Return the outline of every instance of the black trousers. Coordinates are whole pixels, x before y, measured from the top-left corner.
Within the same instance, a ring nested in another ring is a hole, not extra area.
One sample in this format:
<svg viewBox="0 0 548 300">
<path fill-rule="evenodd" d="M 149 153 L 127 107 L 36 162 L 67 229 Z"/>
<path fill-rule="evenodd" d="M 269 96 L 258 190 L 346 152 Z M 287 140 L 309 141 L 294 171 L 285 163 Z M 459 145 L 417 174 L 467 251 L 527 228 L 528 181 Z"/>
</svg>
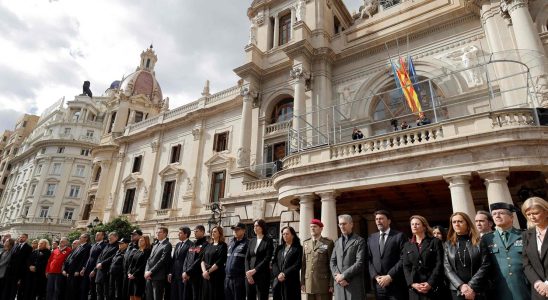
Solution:
<svg viewBox="0 0 548 300">
<path fill-rule="evenodd" d="M 257 299 L 257 295 L 259 300 L 268 300 L 269 294 L 269 292 L 270 282 L 268 278 L 261 278 L 256 280 L 255 279 L 255 284 L 251 285 L 246 281 L 246 289 L 247 299 L 249 300 L 253 300 Z"/>
<path fill-rule="evenodd" d="M 192 299 L 195 300 L 202 300 L 202 286 L 203 280 L 201 276 L 202 275 L 196 275 L 192 277 L 191 278 L 187 284 L 187 286 L 189 283 L 192 291 Z"/>
<path fill-rule="evenodd" d="M 82 278 L 80 284 L 80 300 L 88 300 L 88 299 L 92 300 L 96 300 L 96 290 L 94 278 L 90 280 L 89 274 L 82 276 Z"/>
<path fill-rule="evenodd" d="M 227 276 L 225 279 L 224 285 L 225 295 L 225 300 L 245 300 L 246 298 L 246 292 L 245 281 L 246 281 L 245 277 L 233 277 L 231 278 Z"/>
<path fill-rule="evenodd" d="M 100 282 L 95 282 L 96 286 L 97 296 L 97 300 L 113 300 L 110 296 L 109 276 L 107 276 Z"/>
<path fill-rule="evenodd" d="M 82 277 L 80 276 L 74 276 L 74 274 L 70 274 L 66 279 L 66 287 L 65 298 L 68 299 L 77 299 L 78 295 L 82 294 L 81 293 L 81 285 Z"/>
<path fill-rule="evenodd" d="M 185 283 L 182 280 L 181 276 L 172 276 L 172 281 L 170 285 L 170 291 L 171 299 L 174 300 L 188 300 L 192 299 L 192 293 L 191 289 L 192 289 L 189 282 Z"/>
<path fill-rule="evenodd" d="M 147 280 L 146 283 L 146 300 L 163 300 L 164 296 L 166 281 L 162 280 Z"/>
<path fill-rule="evenodd" d="M 109 297 L 110 299 L 115 300 L 121 299 L 126 300 L 128 299 L 127 290 L 124 290 L 123 274 L 113 274 L 111 273 L 109 277 Z"/>
<path fill-rule="evenodd" d="M 54 274 L 50 273 L 47 278 L 46 299 L 51 300 L 60 300 L 64 299 L 65 293 L 66 277 L 59 273 L 60 274 Z"/>
</svg>

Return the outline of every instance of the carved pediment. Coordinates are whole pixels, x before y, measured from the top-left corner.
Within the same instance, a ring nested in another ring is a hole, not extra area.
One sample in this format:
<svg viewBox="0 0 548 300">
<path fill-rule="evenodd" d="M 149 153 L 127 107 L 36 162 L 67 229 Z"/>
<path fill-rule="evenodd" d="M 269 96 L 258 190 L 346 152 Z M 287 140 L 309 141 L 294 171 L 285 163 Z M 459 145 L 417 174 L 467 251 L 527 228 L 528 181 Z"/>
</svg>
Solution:
<svg viewBox="0 0 548 300">
<path fill-rule="evenodd" d="M 67 200 L 63 201 L 63 204 L 69 206 L 73 206 L 77 207 L 80 206 L 80 203 L 77 202 L 73 200 Z"/>
<path fill-rule="evenodd" d="M 204 163 L 209 169 L 216 168 L 226 168 L 231 169 L 232 166 L 235 160 L 235 158 L 226 155 L 221 153 L 215 153 L 211 158 Z"/>
<path fill-rule="evenodd" d="M 184 170 L 180 164 L 169 164 L 158 173 L 159 176 L 164 177 L 172 175 L 181 175 L 184 171 Z"/>
<path fill-rule="evenodd" d="M 125 186 L 133 184 L 135 185 L 139 185 L 143 180 L 142 176 L 139 175 L 135 173 L 133 173 L 129 175 L 122 180 L 122 184 Z"/>
<path fill-rule="evenodd" d="M 55 203 L 50 199 L 46 198 L 42 198 L 39 202 L 39 204 L 44 205 L 52 205 Z"/>
<path fill-rule="evenodd" d="M 85 185 L 86 183 L 85 181 L 78 179 L 74 178 L 70 180 L 66 183 L 71 184 L 78 184 Z"/>
</svg>

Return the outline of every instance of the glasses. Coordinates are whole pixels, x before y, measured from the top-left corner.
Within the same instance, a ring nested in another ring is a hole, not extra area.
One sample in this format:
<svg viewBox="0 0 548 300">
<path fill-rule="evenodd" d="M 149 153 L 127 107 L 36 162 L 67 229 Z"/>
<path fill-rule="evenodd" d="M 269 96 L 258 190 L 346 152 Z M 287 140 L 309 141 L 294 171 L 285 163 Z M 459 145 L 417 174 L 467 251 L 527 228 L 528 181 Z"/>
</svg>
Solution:
<svg viewBox="0 0 548 300">
<path fill-rule="evenodd" d="M 492 214 L 491 212 L 492 216 L 507 215 L 511 215 L 511 213 L 505 212 L 492 212 Z"/>
</svg>

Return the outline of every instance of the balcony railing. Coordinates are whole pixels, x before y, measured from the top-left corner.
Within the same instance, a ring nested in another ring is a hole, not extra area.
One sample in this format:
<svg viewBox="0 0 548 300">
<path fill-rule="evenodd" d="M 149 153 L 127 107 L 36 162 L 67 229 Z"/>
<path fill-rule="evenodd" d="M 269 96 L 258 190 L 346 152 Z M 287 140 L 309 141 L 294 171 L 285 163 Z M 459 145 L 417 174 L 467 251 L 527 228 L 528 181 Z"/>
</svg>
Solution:
<svg viewBox="0 0 548 300">
<path fill-rule="evenodd" d="M 291 129 L 292 125 L 292 120 L 288 120 L 283 122 L 271 124 L 266 126 L 265 131 L 266 135 L 269 135 L 279 133 L 287 133 L 290 127 Z"/>
<path fill-rule="evenodd" d="M 268 178 L 264 179 L 246 182 L 244 183 L 246 192 L 255 191 L 261 191 L 267 189 L 271 188 L 270 189 L 274 190 L 272 186 L 272 179 Z"/>
<path fill-rule="evenodd" d="M 338 104 L 330 107 L 320 108 L 302 115 L 295 115 L 292 120 L 293 126 L 288 129 L 289 154 L 316 148 L 344 144 L 358 138 L 353 136 L 353 130 L 360 130 L 367 141 L 356 141 L 357 149 L 348 146 L 334 147 L 334 156 L 345 155 L 354 151 L 368 150 L 373 151 L 385 148 L 402 147 L 419 143 L 429 142 L 444 137 L 441 127 L 434 124 L 486 113 L 492 113 L 493 126 L 522 125 L 539 124 L 531 109 L 539 107 L 543 96 L 536 88 L 542 88 L 539 82 L 542 78 L 532 76 L 530 68 L 517 60 L 509 60 L 502 57 L 491 56 L 485 59 L 489 62 L 455 70 L 446 70 L 439 75 L 413 84 L 422 107 L 422 113 L 426 118 L 419 122 L 419 111 L 412 112 L 400 88 L 396 88 L 349 102 L 342 101 Z M 285 163 L 293 163 L 287 159 Z"/>
</svg>

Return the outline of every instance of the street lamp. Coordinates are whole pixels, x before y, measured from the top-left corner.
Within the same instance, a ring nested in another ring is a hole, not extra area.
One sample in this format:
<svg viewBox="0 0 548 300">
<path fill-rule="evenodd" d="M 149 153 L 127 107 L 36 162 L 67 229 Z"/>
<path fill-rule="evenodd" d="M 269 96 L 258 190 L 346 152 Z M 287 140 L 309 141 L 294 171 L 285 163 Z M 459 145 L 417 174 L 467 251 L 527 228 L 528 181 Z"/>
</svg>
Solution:
<svg viewBox="0 0 548 300">
<path fill-rule="evenodd" d="M 90 231 L 101 223 L 100 219 L 96 216 L 94 220 L 87 225 L 88 231 Z"/>
</svg>

